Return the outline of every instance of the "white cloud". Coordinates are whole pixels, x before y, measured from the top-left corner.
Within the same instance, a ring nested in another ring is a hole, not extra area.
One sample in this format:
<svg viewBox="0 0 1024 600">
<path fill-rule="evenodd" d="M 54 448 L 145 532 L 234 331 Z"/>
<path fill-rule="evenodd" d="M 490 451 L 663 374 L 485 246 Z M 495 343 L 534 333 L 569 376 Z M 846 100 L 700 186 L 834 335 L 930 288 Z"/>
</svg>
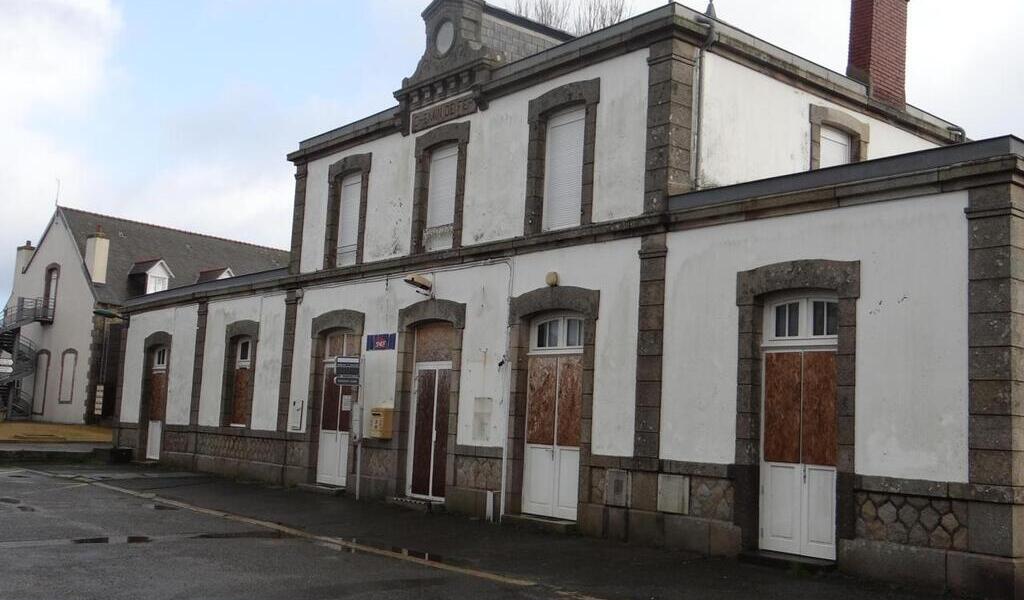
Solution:
<svg viewBox="0 0 1024 600">
<path fill-rule="evenodd" d="M 6 298 L 12 272 L 15 247 L 25 241 L 26 230 L 37 236 L 49 218 L 56 191 L 56 178 L 78 190 L 98 189 L 102 170 L 87 157 L 77 153 L 52 132 L 62 120 L 83 114 L 101 87 L 107 74 L 108 60 L 121 26 L 120 16 L 109 0 L 0 0 L 0 80 L 5 85 L 0 97 L 0 208 L 3 221 L 18 226 L 0 229 L 0 271 L 5 277 L 0 283 L 0 298 Z"/>
</svg>

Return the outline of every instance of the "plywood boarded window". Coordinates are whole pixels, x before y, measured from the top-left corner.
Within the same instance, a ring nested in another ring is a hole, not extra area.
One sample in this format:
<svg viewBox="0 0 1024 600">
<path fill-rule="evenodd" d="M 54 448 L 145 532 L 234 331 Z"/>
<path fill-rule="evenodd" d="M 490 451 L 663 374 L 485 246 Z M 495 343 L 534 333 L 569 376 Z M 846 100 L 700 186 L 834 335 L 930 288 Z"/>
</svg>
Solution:
<svg viewBox="0 0 1024 600">
<path fill-rule="evenodd" d="M 452 348 L 454 340 L 454 329 L 450 323 L 444 322 L 435 322 L 421 325 L 416 328 L 415 347 L 415 359 L 417 363 L 426 362 L 450 362 L 452 358 Z"/>
</svg>

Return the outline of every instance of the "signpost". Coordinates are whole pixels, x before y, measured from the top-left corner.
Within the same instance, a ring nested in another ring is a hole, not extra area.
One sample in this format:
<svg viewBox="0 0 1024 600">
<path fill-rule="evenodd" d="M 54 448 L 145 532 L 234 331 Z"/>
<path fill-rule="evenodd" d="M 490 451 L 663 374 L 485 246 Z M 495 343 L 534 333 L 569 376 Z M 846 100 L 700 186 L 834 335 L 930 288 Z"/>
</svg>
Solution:
<svg viewBox="0 0 1024 600">
<path fill-rule="evenodd" d="M 335 360 L 335 378 L 334 383 L 339 386 L 358 386 L 360 383 L 360 358 L 356 357 L 337 357 Z"/>
</svg>

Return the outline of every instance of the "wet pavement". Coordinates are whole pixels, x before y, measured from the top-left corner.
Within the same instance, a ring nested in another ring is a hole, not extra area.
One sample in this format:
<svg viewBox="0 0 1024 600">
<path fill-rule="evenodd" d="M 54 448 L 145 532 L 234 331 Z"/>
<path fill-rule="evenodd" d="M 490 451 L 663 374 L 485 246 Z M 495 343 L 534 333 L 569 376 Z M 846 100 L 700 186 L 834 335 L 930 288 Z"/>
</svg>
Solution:
<svg viewBox="0 0 1024 600">
<path fill-rule="evenodd" d="M 527 531 L 449 515 L 427 514 L 375 503 L 235 482 L 203 475 L 132 466 L 67 465 L 0 467 L 0 552 L 5 564 L 0 576 L 0 599 L 85 598 L 286 598 L 293 599 L 376 598 L 692 598 L 709 599 L 758 598 L 914 599 L 935 598 L 832 573 L 806 574 L 600 540 Z"/>
</svg>

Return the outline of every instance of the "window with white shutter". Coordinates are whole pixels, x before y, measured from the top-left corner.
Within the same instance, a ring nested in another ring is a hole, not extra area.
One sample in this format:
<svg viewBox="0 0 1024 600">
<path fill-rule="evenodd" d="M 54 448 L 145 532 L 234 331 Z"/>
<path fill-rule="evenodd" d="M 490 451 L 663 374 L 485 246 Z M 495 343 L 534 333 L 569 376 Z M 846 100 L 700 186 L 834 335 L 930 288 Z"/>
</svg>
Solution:
<svg viewBox="0 0 1024 600">
<path fill-rule="evenodd" d="M 852 142 L 851 137 L 848 133 L 832 127 L 821 126 L 820 149 L 820 168 L 824 168 L 849 164 L 852 162 L 852 157 L 851 148 Z"/>
<path fill-rule="evenodd" d="M 429 251 L 451 248 L 453 244 L 453 230 L 459 151 L 457 143 L 436 148 L 431 154 L 428 185 L 426 223 L 423 236 L 423 248 Z"/>
<path fill-rule="evenodd" d="M 337 251 L 336 266 L 354 265 L 357 261 L 359 216 L 363 175 L 359 173 L 347 176 L 343 179 L 341 184 L 338 231 L 337 236 Z"/>
<path fill-rule="evenodd" d="M 543 230 L 553 230 L 577 226 L 580 222 L 582 203 L 582 175 L 586 111 L 583 106 L 575 109 L 557 114 L 549 118 L 547 126 L 543 216 Z"/>
</svg>

